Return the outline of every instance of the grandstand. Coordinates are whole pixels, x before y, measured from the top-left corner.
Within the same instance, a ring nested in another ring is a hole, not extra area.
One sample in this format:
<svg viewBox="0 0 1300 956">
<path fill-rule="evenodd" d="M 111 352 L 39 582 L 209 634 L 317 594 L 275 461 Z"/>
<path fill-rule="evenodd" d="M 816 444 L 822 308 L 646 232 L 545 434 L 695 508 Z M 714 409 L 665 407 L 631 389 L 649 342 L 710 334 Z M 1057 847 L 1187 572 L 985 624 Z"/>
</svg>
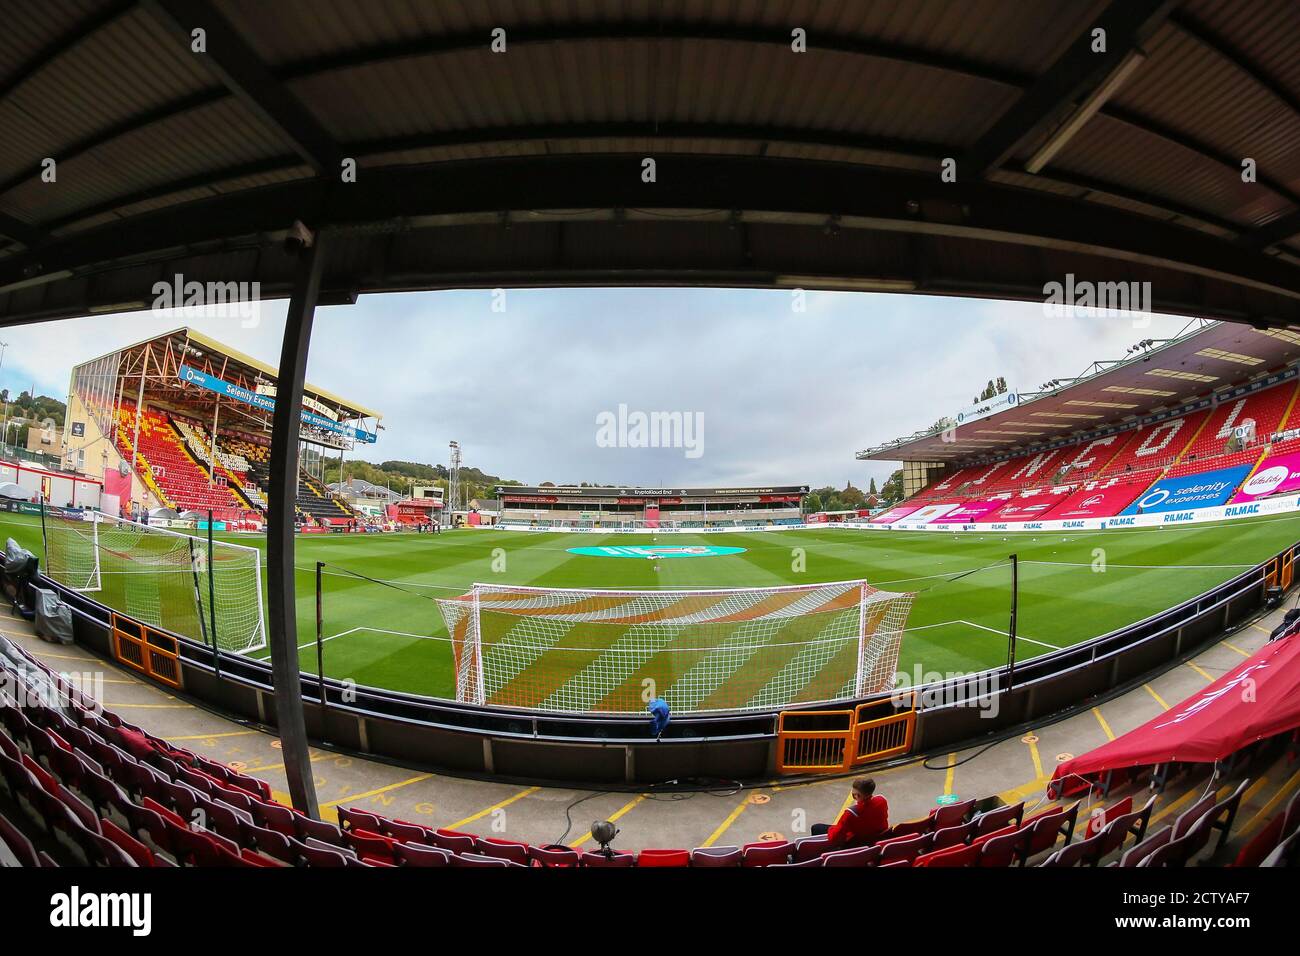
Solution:
<svg viewBox="0 0 1300 956">
<path fill-rule="evenodd" d="M 500 527 L 565 530 L 626 530 L 672 528 L 684 529 L 777 527 L 795 525 L 801 521 L 802 502 L 809 490 L 807 485 L 742 488 L 671 489 L 640 487 L 548 486 L 532 487 L 501 485 L 494 490 L 502 505 Z"/>
<path fill-rule="evenodd" d="M 147 514 L 212 518 L 227 527 L 251 529 L 264 526 L 270 487 L 269 447 L 270 419 L 276 387 L 276 369 L 193 330 L 183 327 L 77 365 L 73 370 L 68 397 L 68 419 L 63 456 L 67 465 L 106 483 L 101 509 L 116 516 L 137 518 Z M 302 445 L 338 451 L 375 441 L 381 414 L 312 386 L 303 399 Z M 310 529 L 342 528 L 354 524 L 360 515 L 342 497 L 326 488 L 318 475 L 299 467 L 296 501 L 297 524 Z"/>
<path fill-rule="evenodd" d="M 1112 363 L 1063 387 L 1021 397 L 1014 407 L 946 430 L 917 435 L 858 453 L 861 460 L 904 460 L 930 478 L 898 505 L 870 519 L 875 524 L 997 524 L 1103 518 L 1126 513 L 1169 480 L 1214 474 L 1231 480 L 1209 505 L 1239 501 L 1242 488 L 1258 471 L 1289 462 L 1300 421 L 1295 409 L 1300 387 L 1300 367 L 1294 362 L 1294 343 L 1269 331 L 1211 322 L 1123 362 Z M 1286 482 L 1275 488 L 1277 495 L 1292 490 Z"/>
</svg>

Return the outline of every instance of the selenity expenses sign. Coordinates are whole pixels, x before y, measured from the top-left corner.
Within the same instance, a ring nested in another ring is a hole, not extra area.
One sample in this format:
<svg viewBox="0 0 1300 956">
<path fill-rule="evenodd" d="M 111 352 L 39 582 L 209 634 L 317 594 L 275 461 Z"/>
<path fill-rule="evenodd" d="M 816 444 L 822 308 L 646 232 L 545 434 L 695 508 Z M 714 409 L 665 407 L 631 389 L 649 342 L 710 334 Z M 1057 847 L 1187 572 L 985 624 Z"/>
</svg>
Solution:
<svg viewBox="0 0 1300 956">
<path fill-rule="evenodd" d="M 275 406 L 275 399 L 241 387 L 186 365 L 181 365 L 178 372 L 178 378 L 187 384 L 272 412 Z M 303 422 L 326 431 L 347 436 L 359 442 L 376 443 L 376 435 L 363 430 L 343 425 L 303 408 L 301 413 Z"/>
<path fill-rule="evenodd" d="M 1241 481 L 1251 469 L 1250 464 L 1232 467 L 1160 481 L 1125 509 L 1121 514 L 1128 515 L 1195 509 L 1217 506 L 1225 503 Z"/>
</svg>

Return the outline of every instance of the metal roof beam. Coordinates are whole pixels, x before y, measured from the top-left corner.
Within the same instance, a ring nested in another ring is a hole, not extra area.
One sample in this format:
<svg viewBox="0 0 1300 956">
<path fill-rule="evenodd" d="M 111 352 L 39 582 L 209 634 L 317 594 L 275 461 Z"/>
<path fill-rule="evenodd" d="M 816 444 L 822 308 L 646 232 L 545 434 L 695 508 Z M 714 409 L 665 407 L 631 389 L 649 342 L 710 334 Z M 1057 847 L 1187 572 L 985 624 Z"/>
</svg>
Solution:
<svg viewBox="0 0 1300 956">
<path fill-rule="evenodd" d="M 1256 249 L 1263 249 L 1294 237 L 1300 234 L 1300 209 L 1292 212 L 1274 220 L 1244 237 L 1243 243 L 1247 248 Z"/>
<path fill-rule="evenodd" d="M 1177 5 L 1178 0 L 1113 0 L 1100 16 L 1074 39 L 1066 50 L 976 142 L 965 154 L 961 167 L 982 177 L 1000 166 L 1043 130 L 1059 120 L 1078 102 L 1086 101 L 1090 95 L 1105 88 L 1121 69 L 1125 68 L 1133 51 L 1163 23 Z M 1106 30 L 1106 49 L 1104 53 L 1093 52 L 1092 32 L 1097 29 Z"/>
<path fill-rule="evenodd" d="M 648 186 L 639 178 L 639 159 L 636 155 L 531 157 L 444 163 L 433 173 L 423 168 L 372 169 L 356 183 L 327 192 L 319 180 L 295 181 L 194 202 L 52 240 L 39 252 L 0 260 L 0 288 L 39 275 L 237 237 L 282 231 L 299 217 L 311 224 L 316 209 L 331 223 L 348 226 L 406 220 L 423 215 L 458 215 L 519 210 L 597 208 L 762 210 L 779 214 L 857 217 L 871 229 L 1004 242 L 1074 254 L 1125 259 L 1136 266 L 1192 273 L 1300 301 L 1300 269 L 1282 259 L 1253 253 L 1238 244 L 1185 227 L 1102 205 L 984 181 L 944 184 L 934 175 L 851 165 L 775 159 L 667 154 L 659 158 L 659 182 Z"/>
<path fill-rule="evenodd" d="M 44 241 L 47 237 L 43 231 L 0 211 L 0 235 L 20 243 L 28 249 L 32 249 Z"/>
<path fill-rule="evenodd" d="M 327 131 L 256 55 L 252 48 L 208 0 L 142 0 L 143 7 L 188 46 L 193 29 L 202 28 L 206 31 L 206 52 L 202 56 L 228 89 L 238 97 L 270 127 L 279 133 L 318 175 L 337 173 L 342 154 Z"/>
<path fill-rule="evenodd" d="M 840 131 L 733 124 L 667 123 L 659 123 L 655 134 L 667 138 L 733 139 L 757 142 L 822 146 L 875 151 L 937 163 L 952 150 L 938 143 L 912 142 Z M 341 144 L 346 154 L 359 158 L 407 150 L 423 150 L 455 145 L 523 141 L 604 139 L 645 135 L 644 123 L 604 122 L 575 125 L 541 125 L 438 132 Z M 301 164 L 296 156 L 274 157 L 153 186 L 81 209 L 46 223 L 49 232 L 121 208 L 147 202 L 219 182 L 287 170 Z M 1057 182 L 1088 193 L 1104 193 L 1188 219 L 1204 222 L 1228 232 L 1241 233 L 1243 226 L 1166 197 L 1140 193 L 1114 183 L 1056 170 L 1037 177 L 1045 182 Z"/>
</svg>

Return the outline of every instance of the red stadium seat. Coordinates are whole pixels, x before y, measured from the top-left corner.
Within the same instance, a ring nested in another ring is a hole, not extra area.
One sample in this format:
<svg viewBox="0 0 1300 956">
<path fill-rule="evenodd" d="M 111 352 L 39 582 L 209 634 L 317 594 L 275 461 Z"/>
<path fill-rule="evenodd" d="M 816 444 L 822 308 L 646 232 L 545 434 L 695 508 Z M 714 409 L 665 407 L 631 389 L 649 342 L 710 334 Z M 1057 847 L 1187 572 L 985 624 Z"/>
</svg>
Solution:
<svg viewBox="0 0 1300 956">
<path fill-rule="evenodd" d="M 819 857 L 825 852 L 831 848 L 828 835 L 817 835 L 797 839 L 792 859 L 796 862 L 801 862 Z"/>
<path fill-rule="evenodd" d="M 989 810 L 976 816 L 973 821 L 976 825 L 976 836 L 983 836 L 1003 828 L 1008 824 L 1012 822 L 1019 824 L 1023 816 L 1024 802 L 1018 803 Z"/>
<path fill-rule="evenodd" d="M 787 840 L 780 841 L 769 841 L 747 845 L 742 848 L 742 865 L 746 867 L 763 867 L 773 863 L 781 863 L 788 862 L 795 845 Z"/>
<path fill-rule="evenodd" d="M 478 852 L 483 855 L 495 857 L 522 865 L 527 865 L 529 861 L 529 845 L 523 842 L 506 840 L 497 838 L 478 838 Z"/>
<path fill-rule="evenodd" d="M 477 854 L 467 853 L 454 856 L 452 866 L 468 868 L 488 868 L 495 867 L 502 868 L 514 865 L 521 865 L 503 858 Z"/>
<path fill-rule="evenodd" d="M 637 865 L 637 854 L 625 852 L 614 852 L 607 856 L 598 851 L 583 851 L 581 858 L 582 867 L 597 868 L 629 868 Z"/>
<path fill-rule="evenodd" d="M 961 867 L 971 867 L 977 865 L 982 852 L 982 847 L 974 844 L 961 844 L 923 854 L 916 858 L 913 865 L 919 867 L 956 868 Z"/>
<path fill-rule="evenodd" d="M 734 846 L 698 848 L 691 851 L 690 862 L 693 867 L 715 868 L 734 867 L 741 865 L 743 857 L 741 848 Z"/>
<path fill-rule="evenodd" d="M 362 810 L 353 808 L 337 807 L 337 815 L 340 828 L 345 831 L 358 829 L 376 833 L 382 832 L 384 827 L 379 817 Z"/>
<path fill-rule="evenodd" d="M 457 854 L 475 852 L 477 845 L 477 838 L 472 835 L 443 829 L 438 829 L 429 834 L 429 842 L 434 846 Z"/>
<path fill-rule="evenodd" d="M 1008 867 L 1022 858 L 1024 848 L 1030 837 L 1030 831 L 1026 829 L 1018 829 L 1013 826 L 1008 826 L 1005 832 L 994 832 L 983 837 L 975 845 L 981 847 L 978 866 L 995 868 Z"/>
<path fill-rule="evenodd" d="M 939 807 L 931 812 L 934 830 L 938 831 L 964 823 L 972 816 L 976 802 L 973 798 L 962 802 Z"/>
<path fill-rule="evenodd" d="M 879 865 L 901 860 L 905 860 L 909 863 L 919 855 L 929 849 L 932 839 L 931 834 L 918 834 L 910 836 L 900 837 L 880 842 L 875 845 L 880 848 L 881 853 Z"/>
<path fill-rule="evenodd" d="M 529 846 L 529 860 L 536 866 L 562 868 L 579 866 L 581 859 L 581 855 L 577 850 L 565 847 L 553 846 L 543 847 Z"/>
<path fill-rule="evenodd" d="M 937 851 L 968 843 L 974 834 L 975 829 L 973 821 L 937 830 L 933 836 L 930 851 Z"/>
<path fill-rule="evenodd" d="M 393 853 L 395 858 L 400 865 L 415 867 L 444 867 L 453 865 L 453 854 L 446 850 L 414 843 L 396 843 L 393 847 Z"/>
<path fill-rule="evenodd" d="M 874 846 L 832 851 L 822 855 L 821 860 L 825 867 L 869 867 L 877 864 L 882 852 L 879 844 Z"/>
<path fill-rule="evenodd" d="M 672 868 L 690 866 L 690 851 L 683 849 L 649 849 L 640 851 L 637 857 L 637 866 L 643 868 Z"/>
</svg>

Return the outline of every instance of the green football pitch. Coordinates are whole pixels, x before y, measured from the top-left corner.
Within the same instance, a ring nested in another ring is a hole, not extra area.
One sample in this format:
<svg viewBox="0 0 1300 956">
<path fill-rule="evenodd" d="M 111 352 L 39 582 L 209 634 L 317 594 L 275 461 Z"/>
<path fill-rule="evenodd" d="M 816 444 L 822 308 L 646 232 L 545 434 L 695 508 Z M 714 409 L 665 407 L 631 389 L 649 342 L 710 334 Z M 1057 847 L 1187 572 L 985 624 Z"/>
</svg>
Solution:
<svg viewBox="0 0 1300 956">
<path fill-rule="evenodd" d="M 911 679 L 980 671 L 1006 661 L 1010 598 L 1010 553 L 1019 554 L 1020 574 L 1017 657 L 1023 660 L 1082 641 L 1144 618 L 1219 584 L 1300 540 L 1300 514 L 1172 528 L 1017 534 L 810 530 L 702 535 L 578 534 L 461 530 L 436 535 L 414 534 L 301 536 L 296 549 L 300 656 L 304 672 L 317 672 L 315 564 L 322 561 L 323 658 L 326 675 L 366 685 L 440 697 L 455 696 L 450 641 L 434 599 L 463 593 L 474 583 L 574 588 L 669 589 L 761 587 L 863 579 L 883 590 L 917 592 L 898 665 Z M 740 554 L 652 561 L 574 555 L 569 547 L 699 545 L 745 548 Z M 4 514 L 0 519 L 5 534 L 39 555 L 42 551 L 39 519 Z M 217 536 L 265 550 L 264 537 Z"/>
</svg>

